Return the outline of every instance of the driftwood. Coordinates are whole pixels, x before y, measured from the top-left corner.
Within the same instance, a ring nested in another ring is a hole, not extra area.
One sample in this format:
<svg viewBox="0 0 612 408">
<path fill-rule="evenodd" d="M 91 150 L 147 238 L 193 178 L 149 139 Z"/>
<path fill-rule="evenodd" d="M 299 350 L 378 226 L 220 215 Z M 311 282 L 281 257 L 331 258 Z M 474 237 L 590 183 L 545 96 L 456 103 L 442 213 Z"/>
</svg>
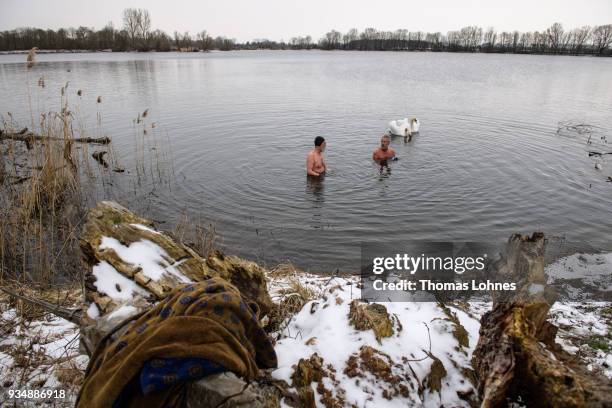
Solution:
<svg viewBox="0 0 612 408">
<path fill-rule="evenodd" d="M 36 141 L 65 141 L 66 139 L 59 137 L 43 136 L 34 134 L 34 133 L 25 131 L 24 133 L 20 132 L 14 133 L 0 133 L 0 140 L 10 140 L 24 142 L 30 145 Z M 111 143 L 111 139 L 108 137 L 93 138 L 89 137 L 83 138 L 75 138 L 67 139 L 73 142 L 80 143 L 97 144 L 106 145 Z"/>
<path fill-rule="evenodd" d="M 99 312 L 99 316 L 93 318 L 84 312 L 81 324 L 81 339 L 86 350 L 93 350 L 98 341 L 124 319 L 125 315 L 118 318 L 108 318 L 120 307 L 128 305 L 134 314 L 141 311 L 167 296 L 181 282 L 174 273 L 165 273 L 157 280 L 150 279 L 142 268 L 123 259 L 113 248 L 100 248 L 104 237 L 115 239 L 127 248 L 134 243 L 147 242 L 163 250 L 163 264 L 192 281 L 200 281 L 213 277 L 221 277 L 234 284 L 245 298 L 257 304 L 263 318 L 274 307 L 267 290 L 267 282 L 263 269 L 256 264 L 236 257 L 226 256 L 217 251 L 204 258 L 187 246 L 179 243 L 168 234 L 154 230 L 151 221 L 141 218 L 114 202 L 102 202 L 89 212 L 80 239 L 80 244 L 86 264 L 92 267 L 105 262 L 122 276 L 134 282 L 141 291 L 141 295 L 134 295 L 126 301 L 118 299 L 100 290 L 96 283 L 98 278 L 90 270 L 85 274 L 86 303 L 84 311 L 93 305 Z"/>
<path fill-rule="evenodd" d="M 104 157 L 107 153 L 106 151 L 97 151 L 93 153 L 92 152 L 92 157 L 105 168 L 108 168 L 109 166 Z"/>
<path fill-rule="evenodd" d="M 518 283 L 515 295 L 495 298 L 493 309 L 482 317 L 479 341 L 474 353 L 473 364 L 479 379 L 478 389 L 482 402 L 481 408 L 506 407 L 511 402 L 519 402 L 529 407 L 612 407 L 612 385 L 609 380 L 589 372 L 572 356 L 555 343 L 557 327 L 547 321 L 547 315 L 555 299 L 555 294 L 546 284 L 546 276 L 544 272 L 544 258 L 545 240 L 543 234 L 535 234 L 530 237 L 516 235 L 510 238 L 506 262 L 498 270 L 500 277 Z"/>
<path fill-rule="evenodd" d="M 236 257 L 226 256 L 217 251 L 204 258 L 166 233 L 154 230 L 151 221 L 139 217 L 114 202 L 101 202 L 89 213 L 80 238 L 80 243 L 85 262 L 92 267 L 105 261 L 123 277 L 133 281 L 147 295 L 135 294 L 128 300 L 122 300 L 103 292 L 96 284 L 100 275 L 95 276 L 89 271 L 85 277 L 86 299 L 80 324 L 81 344 L 89 355 L 109 337 L 119 336 L 130 327 L 132 321 L 147 310 L 151 305 L 162 299 L 180 283 L 173 274 L 164 274 L 157 280 L 147 278 L 141 267 L 127 262 L 113 249 L 100 247 L 104 237 L 115 239 L 127 247 L 135 243 L 147 242 L 162 249 L 164 253 L 164 264 L 169 265 L 192 281 L 199 281 L 215 276 L 224 278 L 238 288 L 245 299 L 255 303 L 260 311 L 260 318 L 269 313 L 273 305 L 267 290 L 267 283 L 263 269 L 256 264 Z M 283 382 L 284 388 L 263 379 L 248 383 L 230 373 L 207 377 L 189 383 L 185 390 L 186 406 L 204 408 L 227 408 L 248 407 L 273 408 L 280 407 L 280 398 L 292 399 L 292 407 L 306 407 L 298 397 L 288 392 L 289 386 Z M 86 311 L 94 306 L 100 314 L 92 316 Z M 118 312 L 127 306 L 131 309 L 128 315 Z"/>
</svg>

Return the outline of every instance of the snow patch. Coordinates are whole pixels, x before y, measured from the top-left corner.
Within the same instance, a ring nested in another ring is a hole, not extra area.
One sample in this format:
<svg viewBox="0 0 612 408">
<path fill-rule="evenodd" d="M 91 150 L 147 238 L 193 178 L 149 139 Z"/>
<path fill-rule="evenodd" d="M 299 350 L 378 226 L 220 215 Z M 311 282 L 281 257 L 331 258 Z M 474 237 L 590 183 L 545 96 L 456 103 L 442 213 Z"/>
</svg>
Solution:
<svg viewBox="0 0 612 408">
<path fill-rule="evenodd" d="M 100 312 L 97 306 L 93 301 L 88 307 L 87 310 L 87 316 L 91 319 L 96 319 L 100 316 Z"/>
<path fill-rule="evenodd" d="M 140 230 L 146 231 L 157 234 L 160 234 L 160 232 L 153 229 L 147 226 L 140 224 L 134 223 L 129 225 L 136 228 Z"/>
<path fill-rule="evenodd" d="M 181 273 L 177 268 L 183 261 L 176 262 L 172 264 L 168 263 L 169 256 L 164 249 L 153 242 L 145 239 L 135 242 L 127 246 L 120 243 L 117 239 L 109 237 L 103 237 L 99 249 L 113 249 L 122 260 L 133 265 L 140 267 L 144 275 L 157 282 L 165 273 L 171 274 L 181 282 L 191 282 L 191 280 Z"/>
<path fill-rule="evenodd" d="M 134 282 L 121 274 L 111 265 L 107 261 L 103 261 L 96 265 L 92 269 L 92 274 L 97 278 L 94 284 L 99 292 L 107 295 L 114 300 L 121 301 L 126 301 L 132 299 L 134 294 L 139 294 L 145 297 L 149 294 L 147 291 L 139 286 Z"/>
<path fill-rule="evenodd" d="M 137 313 L 140 310 L 135 307 L 131 305 L 123 305 L 115 310 L 107 316 L 105 317 L 110 320 L 117 318 L 125 319 Z"/>
<path fill-rule="evenodd" d="M 292 318 L 275 347 L 278 359 L 278 369 L 273 372 L 273 377 L 284 380 L 291 384 L 292 367 L 302 358 L 307 359 L 315 352 L 323 359 L 324 365 L 333 367 L 338 386 L 325 386 L 335 393 L 340 389 L 346 391 L 344 395 L 347 407 L 353 404 L 362 407 L 398 407 L 413 406 L 417 401 L 419 405 L 435 407 L 442 406 L 470 406 L 458 397 L 457 391 L 473 390 L 462 369 L 469 369 L 471 356 L 478 339 L 479 321 L 459 309 L 451 309 L 468 332 L 469 348 L 461 347 L 452 333 L 452 326 L 443 310 L 436 303 L 422 302 L 407 303 L 393 302 L 380 303 L 386 307 L 390 316 L 396 316 L 402 327 L 401 332 L 396 326 L 394 335 L 378 342 L 373 332 L 356 330 L 349 322 L 348 316 L 351 300 L 360 298 L 360 290 L 356 288 L 356 280 L 351 278 L 334 278 L 330 285 L 330 278 L 318 278 L 319 288 L 324 291 L 322 299 L 310 301 Z M 429 351 L 442 362 L 448 374 L 442 380 L 441 393 L 429 393 L 419 396 L 417 389 L 411 389 L 408 397 L 399 395 L 390 400 L 384 398 L 379 380 L 368 374 L 358 379 L 349 377 L 345 371 L 350 356 L 359 353 L 362 346 L 369 346 L 389 356 L 396 364 L 409 365 L 421 384 L 429 373 L 433 360 L 426 355 Z M 317 278 L 308 277 L 309 285 Z M 335 288 L 332 292 L 325 288 Z"/>
</svg>

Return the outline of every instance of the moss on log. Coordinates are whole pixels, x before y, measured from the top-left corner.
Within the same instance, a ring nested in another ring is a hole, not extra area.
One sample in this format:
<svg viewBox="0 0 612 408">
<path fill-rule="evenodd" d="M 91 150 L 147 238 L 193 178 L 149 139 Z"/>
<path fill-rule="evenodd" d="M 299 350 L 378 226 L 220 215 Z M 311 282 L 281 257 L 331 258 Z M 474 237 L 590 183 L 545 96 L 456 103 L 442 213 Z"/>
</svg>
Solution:
<svg viewBox="0 0 612 408">
<path fill-rule="evenodd" d="M 267 290 L 267 282 L 264 270 L 256 264 L 215 251 L 206 259 L 184 244 L 178 242 L 168 234 L 155 230 L 151 221 L 140 217 L 114 202 L 101 202 L 89 212 L 80 239 L 80 245 L 85 262 L 90 268 L 85 275 L 85 303 L 82 324 L 82 338 L 86 350 L 93 350 L 98 340 L 123 320 L 161 300 L 179 284 L 186 281 L 200 281 L 214 277 L 222 277 L 235 285 L 246 299 L 258 305 L 262 317 L 270 311 L 273 304 Z M 134 244 L 144 245 L 155 250 L 161 259 L 157 265 L 164 272 L 154 280 L 145 263 L 133 263 L 120 254 L 132 249 Z M 106 267 L 94 274 L 93 269 L 103 263 Z M 108 289 L 108 278 L 117 287 Z M 124 295 L 126 290 L 132 290 L 131 294 Z M 124 305 L 129 307 L 119 312 Z M 88 313 L 92 309 L 98 313 Z M 109 246 L 109 239 L 114 245 Z M 100 279 L 106 280 L 103 285 Z"/>
</svg>

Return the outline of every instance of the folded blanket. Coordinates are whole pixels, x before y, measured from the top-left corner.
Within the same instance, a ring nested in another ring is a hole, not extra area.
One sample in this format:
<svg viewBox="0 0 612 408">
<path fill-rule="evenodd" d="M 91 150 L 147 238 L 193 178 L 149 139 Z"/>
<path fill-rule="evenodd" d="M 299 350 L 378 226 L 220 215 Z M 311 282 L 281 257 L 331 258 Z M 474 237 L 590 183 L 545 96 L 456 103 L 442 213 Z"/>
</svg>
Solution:
<svg viewBox="0 0 612 408">
<path fill-rule="evenodd" d="M 103 340 L 90 360 L 85 379 L 77 400 L 77 407 L 112 407 L 120 397 L 120 406 L 145 406 L 149 407 L 176 406 L 179 402 L 186 374 L 193 380 L 212 373 L 210 367 L 215 367 L 215 371 L 230 371 L 241 377 L 252 379 L 258 375 L 258 367 L 267 368 L 277 367 L 277 359 L 270 339 L 260 326 L 257 314 L 242 298 L 239 291 L 232 285 L 219 277 L 202 282 L 181 286 L 150 310 L 135 320 L 119 338 Z M 141 372 L 145 367 L 147 371 L 166 362 L 171 362 L 177 367 L 176 372 L 165 372 L 161 377 L 168 387 L 164 389 L 157 380 L 155 390 L 141 390 Z M 185 363 L 194 362 L 206 362 L 204 366 L 185 369 Z"/>
</svg>

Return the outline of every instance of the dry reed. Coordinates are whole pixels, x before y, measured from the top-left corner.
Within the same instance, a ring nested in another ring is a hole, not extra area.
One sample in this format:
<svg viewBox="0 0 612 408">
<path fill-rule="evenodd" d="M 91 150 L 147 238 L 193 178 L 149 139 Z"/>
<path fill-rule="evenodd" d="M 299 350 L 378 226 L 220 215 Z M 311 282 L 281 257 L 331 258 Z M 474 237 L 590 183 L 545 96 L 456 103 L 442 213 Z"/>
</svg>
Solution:
<svg viewBox="0 0 612 408">
<path fill-rule="evenodd" d="M 29 69 L 33 67 L 36 61 L 35 62 L 36 56 L 36 52 L 38 49 L 36 46 L 28 51 L 26 59 L 26 67 Z"/>
<path fill-rule="evenodd" d="M 60 112 L 46 112 L 38 115 L 39 121 L 30 125 L 40 139 L 20 141 L 8 138 L 0 139 L 0 285 L 5 278 L 16 278 L 24 282 L 33 282 L 78 281 L 83 271 L 78 240 L 78 236 L 88 208 L 101 199 L 114 198 L 113 185 L 123 183 L 133 183 L 135 198 L 141 197 L 142 188 L 156 188 L 158 184 L 169 183 L 167 165 L 160 162 L 167 159 L 167 154 L 155 134 L 136 138 L 139 153 L 132 164 L 137 176 L 122 181 L 112 175 L 126 171 L 120 166 L 112 145 L 107 145 L 99 155 L 108 166 L 101 166 L 94 162 L 87 144 L 81 144 L 76 148 L 75 138 L 87 136 L 87 125 L 81 122 L 78 105 L 74 110 L 68 103 L 68 81 L 60 89 Z M 214 241 L 214 229 L 196 226 L 194 233 L 195 243 L 202 251 L 208 250 Z M 4 135 L 18 133 L 19 126 L 14 122 L 12 114 L 7 113 L 0 128 Z M 104 136 L 100 109 L 102 99 L 100 95 L 96 100 L 97 111 L 95 133 L 96 137 Z M 146 122 L 142 122 L 140 131 L 152 127 Z M 38 89 L 42 88 L 41 79 L 37 80 Z M 150 116 L 147 108 L 142 117 Z"/>
<path fill-rule="evenodd" d="M 177 241 L 192 248 L 197 253 L 204 258 L 207 258 L 210 253 L 215 249 L 216 239 L 216 229 L 212 223 L 206 223 L 201 215 L 197 217 L 189 217 L 187 214 L 183 213 L 176 224 L 171 234 Z"/>
</svg>

